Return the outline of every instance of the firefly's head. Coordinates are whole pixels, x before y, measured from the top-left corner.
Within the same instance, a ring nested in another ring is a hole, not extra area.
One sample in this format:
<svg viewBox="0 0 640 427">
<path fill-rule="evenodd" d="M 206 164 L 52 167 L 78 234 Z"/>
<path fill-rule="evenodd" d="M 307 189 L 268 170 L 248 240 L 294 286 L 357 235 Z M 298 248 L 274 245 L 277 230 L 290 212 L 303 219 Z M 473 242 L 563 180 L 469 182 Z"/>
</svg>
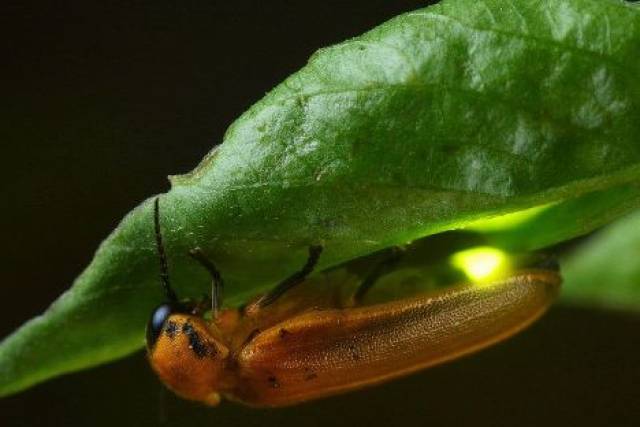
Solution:
<svg viewBox="0 0 640 427">
<path fill-rule="evenodd" d="M 154 218 L 156 245 L 160 261 L 160 276 L 167 302 L 161 305 L 154 310 L 147 326 L 147 347 L 150 364 L 165 384 L 177 394 L 188 399 L 200 401 L 206 404 L 215 405 L 220 401 L 219 391 L 221 387 L 222 376 L 229 354 L 229 350 L 216 326 L 195 314 L 193 308 L 180 303 L 170 284 L 167 259 L 162 240 L 159 212 L 159 198 L 156 198 L 154 204 Z"/>
<path fill-rule="evenodd" d="M 148 356 L 151 366 L 165 384 L 177 394 L 188 399 L 200 401 L 209 405 L 217 405 L 220 400 L 219 390 L 223 372 L 230 352 L 216 328 L 201 317 L 186 313 L 174 304 L 163 304 L 154 311 L 147 327 L 147 344 Z"/>
</svg>

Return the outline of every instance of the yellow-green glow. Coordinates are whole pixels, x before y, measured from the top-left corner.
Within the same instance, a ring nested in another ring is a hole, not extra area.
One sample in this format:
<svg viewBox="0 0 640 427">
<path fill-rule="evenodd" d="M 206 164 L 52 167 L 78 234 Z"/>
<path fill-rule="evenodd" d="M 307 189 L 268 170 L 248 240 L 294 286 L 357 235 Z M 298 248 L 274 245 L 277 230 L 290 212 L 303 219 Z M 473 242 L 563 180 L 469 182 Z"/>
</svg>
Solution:
<svg viewBox="0 0 640 427">
<path fill-rule="evenodd" d="M 494 278 L 508 268 L 508 256 L 502 251 L 498 249 L 490 247 L 477 247 L 455 253 L 451 258 L 452 265 L 461 270 L 474 282 L 482 282 Z"/>
<path fill-rule="evenodd" d="M 538 206 L 515 212 L 487 219 L 477 220 L 466 226 L 465 228 L 476 231 L 483 232 L 492 232 L 515 228 L 534 219 L 544 211 L 557 204 L 557 202 L 547 204 Z"/>
</svg>

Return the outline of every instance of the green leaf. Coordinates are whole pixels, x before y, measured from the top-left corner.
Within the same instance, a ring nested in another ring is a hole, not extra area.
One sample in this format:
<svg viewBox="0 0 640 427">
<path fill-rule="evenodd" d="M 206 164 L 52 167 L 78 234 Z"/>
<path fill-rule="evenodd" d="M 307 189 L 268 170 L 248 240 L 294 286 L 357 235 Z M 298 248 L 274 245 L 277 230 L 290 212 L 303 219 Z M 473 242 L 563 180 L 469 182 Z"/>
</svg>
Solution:
<svg viewBox="0 0 640 427">
<path fill-rule="evenodd" d="M 640 210 L 600 231 L 585 244 L 565 259 L 563 263 L 563 274 L 566 278 L 562 296 L 567 303 L 579 305 L 603 307 L 624 310 L 631 310 L 640 311 Z"/>
<path fill-rule="evenodd" d="M 570 217 L 590 216 L 594 225 L 611 218 L 592 203 L 582 204 L 573 199 L 637 183 L 640 176 L 640 54 L 640 11 L 619 0 L 594 0 L 454 0 L 398 17 L 361 36 L 314 54 L 307 66 L 284 81 L 231 126 L 222 143 L 191 174 L 172 178 L 172 190 L 162 197 L 162 220 L 173 280 L 182 296 L 200 296 L 208 287 L 207 275 L 186 256 L 188 250 L 199 245 L 218 264 L 226 279 L 228 304 L 236 304 L 278 281 L 302 265 L 308 245 L 321 242 L 326 248 L 320 268 L 328 267 L 386 247 L 471 224 L 479 220 L 550 203 L 570 211 Z M 100 247 L 94 259 L 69 290 L 41 316 L 30 321 L 0 344 L 0 394 L 9 394 L 56 375 L 92 366 L 129 354 L 143 346 L 144 327 L 151 308 L 162 301 L 152 230 L 151 205 L 149 200 L 131 212 Z M 590 227 L 559 222 L 535 247 L 575 236 Z"/>
<path fill-rule="evenodd" d="M 569 236 L 577 237 L 585 234 L 630 211 L 640 204 L 640 185 L 633 183 L 585 194 L 561 203 L 553 203 L 498 217 L 480 220 L 466 227 L 467 230 L 476 231 L 483 234 L 488 244 L 518 252 L 531 251 L 564 241 Z"/>
</svg>

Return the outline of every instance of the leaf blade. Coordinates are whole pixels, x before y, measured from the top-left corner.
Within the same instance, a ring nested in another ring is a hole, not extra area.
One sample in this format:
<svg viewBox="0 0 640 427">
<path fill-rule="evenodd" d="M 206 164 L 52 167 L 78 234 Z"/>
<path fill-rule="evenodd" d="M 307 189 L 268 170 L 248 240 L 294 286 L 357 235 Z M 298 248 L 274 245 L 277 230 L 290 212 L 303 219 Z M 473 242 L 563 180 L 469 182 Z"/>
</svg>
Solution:
<svg viewBox="0 0 640 427">
<path fill-rule="evenodd" d="M 568 304 L 631 311 L 640 311 L 640 264 L 638 260 L 640 256 L 640 212 L 636 211 L 599 232 L 575 252 L 566 257 L 563 263 L 563 274 L 566 279 L 562 296 L 563 301 Z"/>
</svg>

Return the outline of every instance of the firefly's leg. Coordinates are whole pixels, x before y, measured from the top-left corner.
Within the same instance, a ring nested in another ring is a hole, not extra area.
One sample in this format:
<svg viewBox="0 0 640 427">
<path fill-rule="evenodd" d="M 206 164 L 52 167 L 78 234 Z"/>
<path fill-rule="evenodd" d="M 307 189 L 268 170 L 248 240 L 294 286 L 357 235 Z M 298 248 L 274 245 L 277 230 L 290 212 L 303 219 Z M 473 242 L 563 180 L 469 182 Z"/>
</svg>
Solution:
<svg viewBox="0 0 640 427">
<path fill-rule="evenodd" d="M 377 263 L 367 275 L 357 288 L 352 297 L 352 304 L 357 305 L 362 302 L 366 294 L 378 280 L 381 277 L 389 271 L 399 260 L 402 257 L 403 249 L 397 247 L 393 247 L 388 257 L 382 261 Z"/>
<path fill-rule="evenodd" d="M 189 251 L 189 255 L 203 266 L 210 274 L 212 278 L 212 297 L 211 307 L 214 318 L 220 310 L 222 303 L 222 293 L 224 285 L 221 275 L 213 263 L 205 255 L 201 248 L 198 247 Z"/>
<path fill-rule="evenodd" d="M 263 296 L 255 303 L 257 307 L 262 308 L 272 303 L 289 290 L 304 281 L 308 275 L 312 272 L 318 261 L 321 253 L 323 249 L 322 246 L 310 246 L 308 259 L 302 269 L 281 282 Z"/>
</svg>

